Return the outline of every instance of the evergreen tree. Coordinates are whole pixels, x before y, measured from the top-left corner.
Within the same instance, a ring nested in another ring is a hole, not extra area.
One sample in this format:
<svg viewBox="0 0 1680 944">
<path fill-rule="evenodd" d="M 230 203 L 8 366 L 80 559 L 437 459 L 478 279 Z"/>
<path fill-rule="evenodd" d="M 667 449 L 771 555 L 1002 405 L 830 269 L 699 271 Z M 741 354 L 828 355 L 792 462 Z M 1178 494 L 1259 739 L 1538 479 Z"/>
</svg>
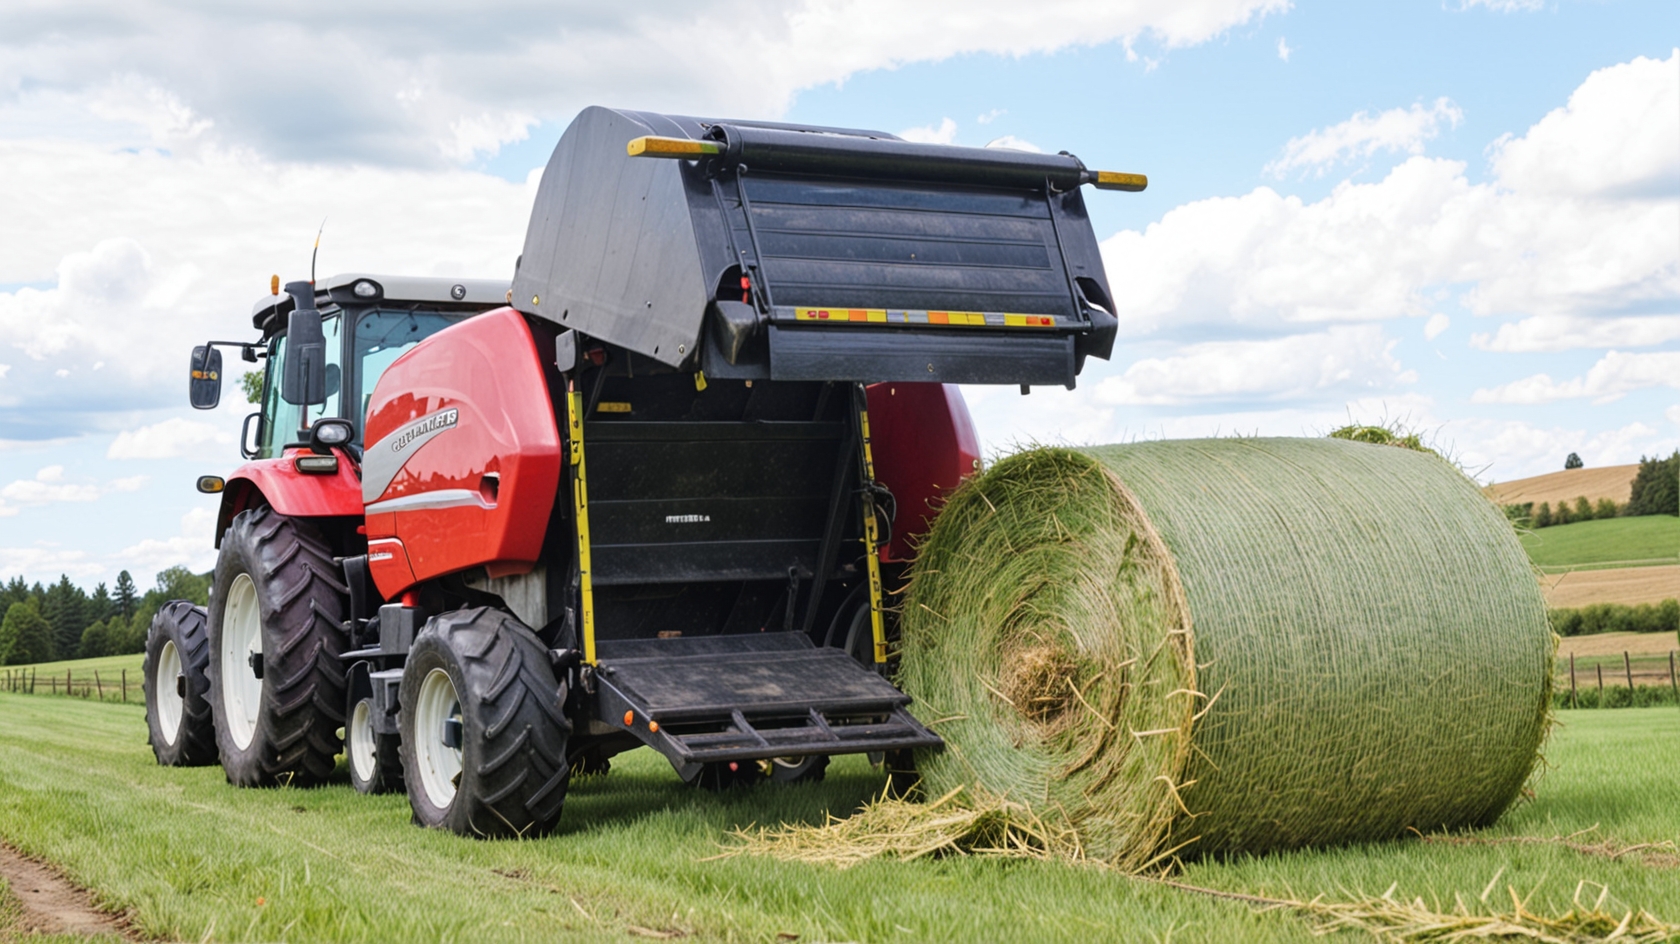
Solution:
<svg viewBox="0 0 1680 944">
<path fill-rule="evenodd" d="M 23 602 L 30 599 L 30 592 L 27 583 L 20 575 L 11 579 L 0 591 L 0 617 L 4 614 L 5 610 L 13 603 Z"/>
<path fill-rule="evenodd" d="M 40 613 L 33 601 L 12 604 L 7 610 L 4 619 L 0 621 L 0 654 L 4 655 L 6 664 L 17 665 L 53 661 L 56 656 L 54 648 L 53 627 Z"/>
<path fill-rule="evenodd" d="M 89 621 L 85 616 L 87 600 L 86 594 L 69 580 L 68 575 L 61 575 L 60 581 L 48 588 L 40 608 L 40 613 L 49 623 L 53 629 L 55 651 L 69 655 L 78 649 L 82 633 Z"/>
<path fill-rule="evenodd" d="M 115 604 L 121 616 L 126 620 L 133 616 L 135 609 L 137 593 L 133 578 L 127 570 L 122 570 L 118 576 L 115 587 Z"/>
<path fill-rule="evenodd" d="M 1577 498 L 1574 509 L 1574 519 L 1581 521 L 1593 520 L 1595 516 L 1595 512 L 1591 502 L 1584 495 Z"/>
<path fill-rule="evenodd" d="M 1554 523 L 1551 507 L 1549 502 L 1542 502 L 1539 509 L 1535 514 L 1533 520 L 1535 528 L 1542 528 L 1550 526 Z"/>
<path fill-rule="evenodd" d="M 104 582 L 99 582 L 89 598 L 88 618 L 93 621 L 103 621 L 110 616 L 114 607 L 114 603 Z"/>
</svg>

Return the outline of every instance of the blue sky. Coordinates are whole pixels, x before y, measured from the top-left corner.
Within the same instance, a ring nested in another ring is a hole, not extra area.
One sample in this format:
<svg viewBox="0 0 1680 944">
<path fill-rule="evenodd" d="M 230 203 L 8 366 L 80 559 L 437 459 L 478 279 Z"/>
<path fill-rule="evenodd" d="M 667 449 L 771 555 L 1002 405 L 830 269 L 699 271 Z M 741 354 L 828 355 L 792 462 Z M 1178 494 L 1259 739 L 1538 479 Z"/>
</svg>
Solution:
<svg viewBox="0 0 1680 944">
<path fill-rule="evenodd" d="M 201 415 L 186 409 L 179 374 L 193 340 L 250 333 L 245 314 L 273 272 L 301 278 L 316 224 L 328 218 L 321 269 L 506 277 L 523 236 L 533 177 L 574 112 L 585 103 L 873 128 L 947 143 L 1069 149 L 1094 166 L 1149 174 L 1145 194 L 1088 193 L 1124 324 L 1113 361 L 1089 366 L 1076 391 L 966 390 L 988 449 L 1028 440 L 1081 442 L 1238 433 L 1314 435 L 1347 420 L 1401 419 L 1425 430 L 1486 482 L 1551 471 L 1573 450 L 1593 465 L 1630 462 L 1680 445 L 1680 6 L 1667 2 L 1285 3 L 1279 0 L 969 2 L 778 4 L 763 0 L 660 1 L 627 12 L 583 3 L 485 5 L 468 17 L 443 4 L 414 3 L 398 19 L 373 8 L 250 5 L 235 11 L 129 4 L 97 34 L 76 28 L 75 14 L 0 13 L 0 193 L 15 211 L 0 234 L 0 577 L 107 579 L 126 566 L 142 579 L 175 562 L 208 568 L 212 503 L 191 490 L 193 475 L 235 468 L 239 404 Z M 288 69 L 250 69 L 251 49 L 284 51 Z"/>
</svg>

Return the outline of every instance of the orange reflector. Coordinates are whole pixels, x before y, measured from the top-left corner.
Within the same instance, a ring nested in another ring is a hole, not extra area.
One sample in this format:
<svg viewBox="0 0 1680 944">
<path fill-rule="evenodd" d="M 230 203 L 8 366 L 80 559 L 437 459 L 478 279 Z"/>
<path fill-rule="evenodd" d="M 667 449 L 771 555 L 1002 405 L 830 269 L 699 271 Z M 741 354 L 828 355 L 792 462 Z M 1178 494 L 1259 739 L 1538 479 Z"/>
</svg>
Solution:
<svg viewBox="0 0 1680 944">
<path fill-rule="evenodd" d="M 633 139 L 627 143 L 627 155 L 632 156 L 679 158 L 695 158 L 719 154 L 722 148 L 715 142 L 694 140 L 685 138 L 673 138 L 654 136 L 644 136 Z"/>
<path fill-rule="evenodd" d="M 1097 171 L 1094 185 L 1099 189 L 1115 190 L 1131 192 L 1140 192 L 1146 189 L 1147 183 L 1147 175 L 1105 171 Z"/>
<path fill-rule="evenodd" d="M 624 725 L 631 726 L 634 722 L 634 714 L 632 710 L 628 710 L 624 713 L 623 720 Z"/>
<path fill-rule="evenodd" d="M 650 733 L 657 733 L 659 730 L 659 726 L 658 722 L 649 720 L 648 727 Z"/>
<path fill-rule="evenodd" d="M 270 285 L 271 289 L 271 295 L 279 296 L 280 292 L 280 278 L 278 274 L 271 275 L 271 281 Z"/>
</svg>

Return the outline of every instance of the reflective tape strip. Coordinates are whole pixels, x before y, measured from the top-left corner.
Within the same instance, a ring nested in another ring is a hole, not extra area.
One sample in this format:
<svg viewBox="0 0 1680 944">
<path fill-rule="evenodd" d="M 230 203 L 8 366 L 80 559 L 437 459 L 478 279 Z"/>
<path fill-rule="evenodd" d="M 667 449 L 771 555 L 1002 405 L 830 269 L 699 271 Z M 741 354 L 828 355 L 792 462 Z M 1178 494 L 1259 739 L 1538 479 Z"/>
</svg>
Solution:
<svg viewBox="0 0 1680 944">
<path fill-rule="evenodd" d="M 856 325 L 861 324 L 891 324 L 921 326 L 1015 328 L 1043 329 L 1077 325 L 1074 321 L 1053 315 L 1001 312 L 795 307 L 790 309 L 780 308 L 775 311 L 780 317 L 803 323 Z"/>
</svg>

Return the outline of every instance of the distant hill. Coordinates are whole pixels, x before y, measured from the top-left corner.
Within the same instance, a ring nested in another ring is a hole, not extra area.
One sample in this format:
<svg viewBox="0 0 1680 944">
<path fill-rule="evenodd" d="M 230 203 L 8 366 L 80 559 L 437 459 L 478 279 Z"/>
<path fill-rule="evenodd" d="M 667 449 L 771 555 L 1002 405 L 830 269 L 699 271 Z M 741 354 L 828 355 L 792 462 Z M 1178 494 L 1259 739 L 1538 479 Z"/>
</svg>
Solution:
<svg viewBox="0 0 1680 944">
<path fill-rule="evenodd" d="M 1567 470 L 1487 486 L 1483 491 L 1499 505 L 1548 502 L 1555 505 L 1560 501 L 1572 502 L 1584 495 L 1591 503 L 1608 497 L 1620 505 L 1626 504 L 1631 496 L 1631 486 L 1640 466 L 1636 464 Z"/>
</svg>

